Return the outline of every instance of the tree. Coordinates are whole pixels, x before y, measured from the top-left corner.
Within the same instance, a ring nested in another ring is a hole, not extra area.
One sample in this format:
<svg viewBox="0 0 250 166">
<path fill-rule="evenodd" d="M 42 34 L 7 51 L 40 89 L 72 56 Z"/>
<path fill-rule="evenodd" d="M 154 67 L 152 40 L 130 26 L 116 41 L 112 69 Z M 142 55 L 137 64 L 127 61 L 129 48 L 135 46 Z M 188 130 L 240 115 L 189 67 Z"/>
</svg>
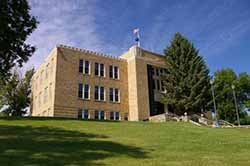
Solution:
<svg viewBox="0 0 250 166">
<path fill-rule="evenodd" d="M 25 0 L 1 0 L 0 3 L 0 84 L 6 84 L 7 80 L 11 77 L 11 69 L 15 66 L 21 67 L 25 61 L 26 63 L 35 50 L 35 47 L 25 43 L 25 41 L 27 38 L 34 30 L 37 26 L 38 23 L 35 17 L 32 17 L 29 12 L 30 12 L 30 8 L 28 2 Z"/>
<path fill-rule="evenodd" d="M 21 74 L 16 71 L 13 74 L 10 78 L 8 84 L 4 86 L 3 91 L 4 89 L 4 94 L 3 94 L 1 99 L 6 108 L 3 108 L 5 113 L 10 114 L 13 116 L 21 116 L 26 113 L 28 105 L 29 106 L 30 106 L 31 100 L 31 79 L 34 73 L 34 69 L 33 69 L 26 71 L 24 78 L 21 78 Z"/>
<path fill-rule="evenodd" d="M 250 76 L 245 73 L 241 73 L 238 75 L 231 69 L 223 69 L 215 72 L 214 77 L 215 75 L 215 83 L 214 81 L 215 92 L 217 107 L 218 118 L 228 121 L 232 123 L 236 123 L 237 120 L 235 106 L 233 94 L 232 85 L 234 85 L 236 94 L 239 112 L 240 117 L 241 119 L 246 117 L 246 112 L 244 112 L 244 110 L 249 108 L 250 107 L 249 102 L 250 104 Z"/>
<path fill-rule="evenodd" d="M 184 37 L 180 33 L 176 33 L 171 43 L 171 45 L 164 50 L 167 71 L 167 74 L 163 77 L 164 85 L 166 92 L 163 96 L 163 102 L 167 104 L 172 111 L 178 114 L 183 114 L 184 112 L 195 113 L 199 112 L 207 107 L 207 104 L 211 97 L 209 90 L 210 86 L 209 81 L 209 71 L 202 57 L 199 55 L 198 50 L 195 49 L 192 43 L 191 43 Z"/>
</svg>

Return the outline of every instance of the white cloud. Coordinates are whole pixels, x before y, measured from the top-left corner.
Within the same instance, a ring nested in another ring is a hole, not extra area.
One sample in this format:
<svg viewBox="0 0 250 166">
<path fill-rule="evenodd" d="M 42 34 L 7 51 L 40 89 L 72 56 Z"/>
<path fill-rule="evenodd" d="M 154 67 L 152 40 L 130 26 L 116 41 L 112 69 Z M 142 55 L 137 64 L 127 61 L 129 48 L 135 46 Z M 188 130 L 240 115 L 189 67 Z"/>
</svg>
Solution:
<svg viewBox="0 0 250 166">
<path fill-rule="evenodd" d="M 25 66 L 25 68 L 32 66 L 36 67 L 41 63 L 56 44 L 64 44 L 73 46 L 78 47 L 91 49 L 96 51 L 102 49 L 102 42 L 96 31 L 95 18 L 92 13 L 95 9 L 95 5 L 93 1 L 81 0 L 70 1 L 64 0 L 43 1 L 39 0 L 30 0 L 31 10 L 32 15 L 36 16 L 40 23 L 37 28 L 28 39 L 27 42 L 37 47 L 37 50 L 30 60 Z"/>
</svg>

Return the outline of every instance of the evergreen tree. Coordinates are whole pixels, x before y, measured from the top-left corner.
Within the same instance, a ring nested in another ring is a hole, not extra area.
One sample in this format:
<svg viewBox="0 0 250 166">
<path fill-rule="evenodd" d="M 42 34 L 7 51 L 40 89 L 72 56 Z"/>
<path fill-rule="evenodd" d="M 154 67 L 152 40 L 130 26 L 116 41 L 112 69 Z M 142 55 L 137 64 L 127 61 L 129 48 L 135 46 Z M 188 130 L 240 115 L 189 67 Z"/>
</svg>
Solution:
<svg viewBox="0 0 250 166">
<path fill-rule="evenodd" d="M 209 101 L 211 101 L 209 78 L 209 71 L 202 57 L 199 55 L 198 50 L 195 49 L 192 43 L 191 43 L 184 37 L 180 33 L 176 33 L 171 43 L 171 45 L 164 50 L 167 72 L 163 78 L 164 86 L 167 92 L 163 96 L 163 102 L 168 105 L 169 110 L 177 114 L 182 114 L 186 112 L 190 114 L 193 113 L 197 113 L 206 108 Z"/>
</svg>

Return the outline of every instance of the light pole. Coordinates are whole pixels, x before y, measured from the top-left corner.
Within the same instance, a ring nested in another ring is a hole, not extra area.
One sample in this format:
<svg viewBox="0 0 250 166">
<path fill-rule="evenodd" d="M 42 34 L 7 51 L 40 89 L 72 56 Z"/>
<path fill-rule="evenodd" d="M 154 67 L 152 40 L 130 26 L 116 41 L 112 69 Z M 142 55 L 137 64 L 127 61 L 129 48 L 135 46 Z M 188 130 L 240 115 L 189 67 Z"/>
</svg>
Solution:
<svg viewBox="0 0 250 166">
<path fill-rule="evenodd" d="M 215 98 L 214 89 L 213 85 L 214 81 L 212 78 L 210 81 L 212 94 L 213 100 L 214 109 L 215 113 L 215 120 L 217 124 L 217 112 Z"/>
<path fill-rule="evenodd" d="M 232 85 L 233 94 L 235 105 L 236 112 L 237 116 L 238 126 L 240 126 L 240 122 L 238 109 L 236 96 L 235 91 L 235 87 L 236 86 Z"/>
</svg>

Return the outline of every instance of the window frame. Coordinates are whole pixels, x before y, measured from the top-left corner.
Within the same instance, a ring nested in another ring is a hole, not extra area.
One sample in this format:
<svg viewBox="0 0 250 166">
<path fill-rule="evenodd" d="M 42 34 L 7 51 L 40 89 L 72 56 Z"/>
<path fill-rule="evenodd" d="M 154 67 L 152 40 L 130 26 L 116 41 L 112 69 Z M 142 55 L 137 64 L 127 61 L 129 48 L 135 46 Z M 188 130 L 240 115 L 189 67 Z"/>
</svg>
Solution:
<svg viewBox="0 0 250 166">
<path fill-rule="evenodd" d="M 90 75 L 91 73 L 91 62 L 89 60 L 79 59 L 79 73 L 87 75 Z M 86 69 L 88 69 L 88 72 L 86 72 Z M 88 65 L 85 64 L 88 63 Z"/>
<path fill-rule="evenodd" d="M 104 102 L 106 101 L 106 91 L 104 86 L 101 86 L 95 85 L 95 90 L 94 95 L 95 101 L 99 101 Z M 103 87 L 103 100 L 101 100 L 102 98 L 101 90 Z"/>
<path fill-rule="evenodd" d="M 106 72 L 105 65 L 106 64 L 102 63 L 95 62 L 95 67 L 94 65 L 95 71 L 95 76 L 102 77 L 106 77 Z M 103 70 L 100 70 L 102 69 L 101 66 L 103 66 Z M 103 75 L 101 75 L 102 71 L 103 71 Z"/>
<path fill-rule="evenodd" d="M 78 83 L 78 98 L 85 100 L 90 100 L 90 88 L 91 88 L 89 84 Z M 86 91 L 85 87 L 88 86 L 88 97 L 85 97 L 85 91 Z M 81 86 L 83 88 L 80 88 L 80 84 Z M 81 96 L 80 94 L 81 91 Z"/>
<path fill-rule="evenodd" d="M 110 65 L 109 68 L 109 77 L 110 79 L 119 80 L 120 79 L 120 75 L 119 72 L 120 74 L 119 66 L 115 65 Z M 117 73 L 116 71 L 117 68 Z"/>
<path fill-rule="evenodd" d="M 120 103 L 120 89 L 118 88 L 109 88 L 110 92 L 109 90 L 109 98 L 110 102 L 115 103 Z M 116 100 L 116 95 L 118 98 L 118 100 Z M 112 92 L 112 99 L 111 96 L 111 90 Z M 117 95 L 116 93 L 117 91 Z"/>
<path fill-rule="evenodd" d="M 119 121 L 120 119 L 120 112 L 116 111 L 110 111 L 110 120 Z M 111 116 L 112 113 L 113 116 Z"/>
<path fill-rule="evenodd" d="M 106 120 L 105 111 L 104 110 L 95 110 L 95 112 L 94 112 L 94 118 L 95 120 Z M 103 116 L 102 116 L 102 113 L 103 113 Z M 104 117 L 102 118 L 102 117 Z"/>
</svg>

